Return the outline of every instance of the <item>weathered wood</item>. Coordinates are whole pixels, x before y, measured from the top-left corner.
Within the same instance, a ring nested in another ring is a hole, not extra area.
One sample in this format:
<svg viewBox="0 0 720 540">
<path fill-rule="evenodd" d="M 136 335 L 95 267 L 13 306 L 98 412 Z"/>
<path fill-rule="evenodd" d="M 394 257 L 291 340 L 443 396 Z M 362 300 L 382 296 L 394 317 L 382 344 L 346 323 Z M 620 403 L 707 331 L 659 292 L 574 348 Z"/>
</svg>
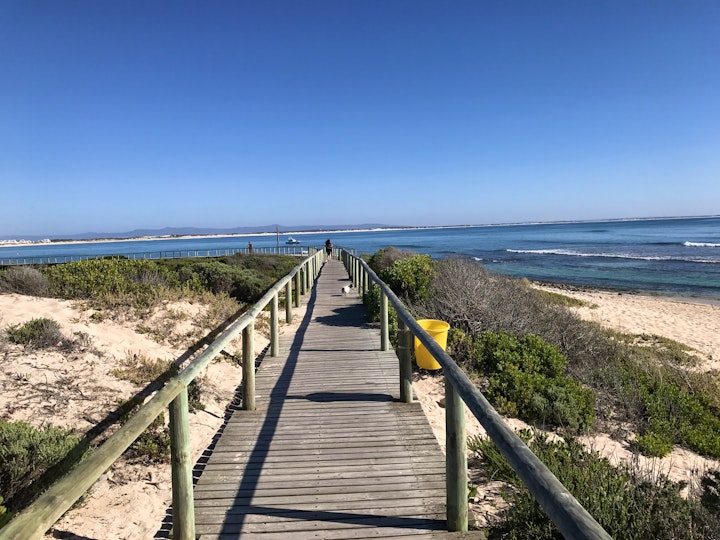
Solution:
<svg viewBox="0 0 720 540">
<path fill-rule="evenodd" d="M 390 347 L 389 332 L 388 309 L 388 299 L 384 292 L 380 291 L 381 300 L 380 304 L 381 308 L 380 318 L 381 326 L 381 340 L 380 351 L 388 351 Z"/>
<path fill-rule="evenodd" d="M 294 307 L 298 308 L 301 307 L 301 298 L 302 294 L 301 287 L 301 274 L 299 270 L 295 273 L 294 280 L 294 289 L 295 293 L 294 298 Z"/>
<path fill-rule="evenodd" d="M 292 300 L 292 281 L 288 280 L 285 285 L 285 299 L 286 323 L 289 324 L 292 322 L 292 305 L 293 301 Z"/>
<path fill-rule="evenodd" d="M 193 461 L 190 443 L 190 433 L 188 399 L 187 387 L 185 387 L 171 403 L 169 412 L 170 420 L 172 496 L 173 540 L 195 540 L 194 506 L 192 469 Z"/>
<path fill-rule="evenodd" d="M 162 389 L 108 440 L 68 474 L 55 483 L 37 499 L 37 501 L 0 530 L 0 540 L 23 540 L 42 537 L 43 533 L 78 499 L 85 493 L 110 466 L 154 420 L 185 387 L 181 381 L 172 380 Z"/>
<path fill-rule="evenodd" d="M 359 264 L 384 291 L 397 313 L 399 320 L 403 322 L 441 365 L 447 381 L 453 386 L 460 397 L 485 429 L 501 453 L 508 461 L 535 499 L 558 529 L 566 538 L 607 540 L 611 538 L 598 522 L 587 512 L 546 466 L 530 450 L 527 446 L 508 425 L 451 357 L 444 350 L 417 322 L 407 308 L 362 260 L 354 256 L 348 256 L 349 264 Z"/>
<path fill-rule="evenodd" d="M 323 538 L 359 536 L 382 537 L 389 535 L 422 535 L 432 530 L 446 530 L 445 460 L 419 403 L 403 404 L 398 398 L 399 361 L 393 351 L 379 351 L 380 331 L 366 326 L 364 310 L 357 296 L 343 296 L 340 289 L 348 276 L 339 262 L 328 260 L 307 302 L 306 314 L 294 336 L 281 336 L 281 355 L 264 359 L 256 374 L 257 411 L 236 411 L 228 421 L 195 486 L 197 534 L 272 537 L 276 535 Z"/>
<path fill-rule="evenodd" d="M 412 335 L 402 320 L 398 321 L 398 347 L 399 367 L 400 399 L 405 403 L 411 403 L 413 400 L 412 377 L 412 372 L 411 347 L 413 346 Z"/>
<path fill-rule="evenodd" d="M 277 357 L 279 353 L 279 326 L 278 303 L 278 293 L 274 294 L 271 302 L 270 321 L 270 355 L 273 357 Z"/>
<path fill-rule="evenodd" d="M 448 530 L 453 531 L 468 531 L 468 486 L 466 441 L 464 407 L 463 402 L 448 380 L 445 384 L 446 418 L 447 509 Z"/>
<path fill-rule="evenodd" d="M 242 374 L 243 378 L 242 385 L 243 392 L 242 409 L 250 411 L 255 410 L 256 406 L 255 395 L 255 365 L 254 342 L 254 322 L 244 328 L 242 338 L 242 349 L 243 353 L 242 366 Z"/>
</svg>

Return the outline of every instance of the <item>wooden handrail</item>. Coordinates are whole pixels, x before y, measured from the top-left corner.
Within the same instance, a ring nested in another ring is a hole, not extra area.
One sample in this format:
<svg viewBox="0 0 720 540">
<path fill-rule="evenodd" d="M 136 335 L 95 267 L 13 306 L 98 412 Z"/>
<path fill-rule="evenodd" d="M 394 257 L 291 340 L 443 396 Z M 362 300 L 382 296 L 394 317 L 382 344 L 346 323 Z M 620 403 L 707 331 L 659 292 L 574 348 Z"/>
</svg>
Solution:
<svg viewBox="0 0 720 540">
<path fill-rule="evenodd" d="M 564 537 L 570 539 L 607 540 L 612 538 L 515 433 L 445 350 L 420 326 L 404 304 L 363 260 L 344 250 L 341 257 L 354 283 L 366 285 L 368 279 L 375 283 L 396 310 L 401 328 L 399 343 L 401 397 L 407 393 L 407 386 L 410 373 L 405 363 L 409 363 L 410 334 L 415 336 L 426 348 L 442 367 L 446 383 L 446 451 L 449 530 L 467 530 L 467 457 L 458 438 L 464 436 L 462 404 L 467 406 L 539 504 Z M 381 336 L 386 332 L 387 328 L 381 328 Z M 384 317 L 382 324 L 388 324 Z"/>
<path fill-rule="evenodd" d="M 142 433 L 166 407 L 170 407 L 171 455 L 173 506 L 173 539 L 195 540 L 192 470 L 193 465 L 189 439 L 189 419 L 187 397 L 187 386 L 239 333 L 243 331 L 243 409 L 251 410 L 255 409 L 254 378 L 255 359 L 252 344 L 252 331 L 255 319 L 271 303 L 271 354 L 277 355 L 277 307 L 279 290 L 285 288 L 287 306 L 291 305 L 291 282 L 295 279 L 295 306 L 300 307 L 301 286 L 296 276 L 303 275 L 317 279 L 323 252 L 318 250 L 311 254 L 286 275 L 275 283 L 265 295 L 229 327 L 181 372 L 170 380 L 115 433 L 70 472 L 52 485 L 33 503 L 0 530 L 0 540 L 26 540 L 41 537 L 100 477 Z M 291 306 L 286 308 L 286 322 L 292 321 Z"/>
</svg>

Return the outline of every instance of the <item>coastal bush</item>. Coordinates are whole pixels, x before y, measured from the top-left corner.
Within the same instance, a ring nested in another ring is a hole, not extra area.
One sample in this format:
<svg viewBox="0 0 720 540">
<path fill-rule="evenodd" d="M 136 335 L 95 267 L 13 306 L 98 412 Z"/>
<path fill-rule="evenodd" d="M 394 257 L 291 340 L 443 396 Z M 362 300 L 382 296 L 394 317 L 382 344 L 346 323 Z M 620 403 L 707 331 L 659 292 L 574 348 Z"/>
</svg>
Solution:
<svg viewBox="0 0 720 540">
<path fill-rule="evenodd" d="M 527 421 L 563 427 L 572 432 L 587 431 L 593 426 L 594 420 L 595 393 L 564 374 L 568 361 L 557 348 L 537 336 L 530 334 L 520 337 L 504 332 L 484 332 L 474 339 L 460 331 L 454 331 L 449 337 L 449 349 L 455 358 L 468 355 L 463 363 L 473 372 L 484 375 L 487 379 L 485 391 L 486 396 L 501 413 L 518 417 Z"/>
<path fill-rule="evenodd" d="M 658 443 L 664 441 L 672 441 L 706 456 L 720 459 L 720 418 L 712 410 L 702 396 L 694 395 L 673 383 L 647 379 L 639 381 L 638 389 L 645 408 L 645 416 L 648 420 L 647 431 L 640 436 L 639 449 L 652 455 L 664 456 L 672 449 L 672 445 Z"/>
<path fill-rule="evenodd" d="M 35 318 L 23 324 L 11 325 L 6 330 L 7 337 L 10 342 L 40 349 L 45 348 L 67 346 L 70 344 L 71 340 L 66 339 L 61 332 L 59 324 L 55 320 L 47 318 Z"/>
<path fill-rule="evenodd" d="M 388 267 L 381 271 L 378 277 L 389 286 L 397 296 L 410 304 L 420 301 L 427 300 L 430 290 L 430 284 L 435 276 L 434 263 L 429 255 L 413 255 L 413 256 L 396 260 Z"/>
<path fill-rule="evenodd" d="M 261 270 L 253 268 L 248 268 L 233 258 L 234 265 L 218 260 L 210 260 L 195 262 L 191 264 L 182 266 L 178 271 L 180 282 L 189 286 L 195 286 L 199 285 L 201 289 L 210 291 L 215 294 L 225 294 L 243 303 L 256 303 L 262 296 L 279 278 L 288 273 L 289 269 L 280 275 L 276 275 L 285 269 L 287 263 L 281 264 L 272 264 Z M 260 255 L 251 259 L 263 259 Z M 244 262 L 247 265 L 247 259 L 243 258 Z"/>
<path fill-rule="evenodd" d="M 62 461 L 66 456 L 79 442 L 79 438 L 73 434 L 71 430 L 63 429 L 47 425 L 38 429 L 25 422 L 10 422 L 0 419 L 0 492 L 5 499 L 7 507 L 13 507 L 13 501 L 25 491 L 49 469 Z"/>
<path fill-rule="evenodd" d="M 179 285 L 164 268 L 153 261 L 114 259 L 91 259 L 49 266 L 42 270 L 50 281 L 52 294 L 60 298 L 88 300 L 94 306 L 100 308 L 109 308 L 127 305 L 140 309 L 145 309 L 154 305 L 172 288 Z"/>
<path fill-rule="evenodd" d="M 568 358 L 568 374 L 587 384 L 596 383 L 598 368 L 613 361 L 618 355 L 618 344 L 606 336 L 599 327 L 587 323 L 561 305 L 550 303 L 521 280 L 488 272 L 479 262 L 457 258 L 450 258 L 436 263 L 435 268 L 437 275 L 432 281 L 427 299 L 413 304 L 412 309 L 419 317 L 442 319 L 473 337 L 483 332 L 505 332 L 519 336 L 533 334 L 556 346 Z"/>
<path fill-rule="evenodd" d="M 236 254 L 226 258 L 225 261 L 228 265 L 235 266 L 239 266 L 257 273 L 263 276 L 272 283 L 288 274 L 299 262 L 297 258 L 292 256 L 255 254 L 251 255 L 245 254 Z"/>
<path fill-rule="evenodd" d="M 427 301 L 415 304 L 412 308 L 422 316 L 446 320 L 456 329 L 450 332 L 448 348 L 454 358 L 469 369 L 484 370 L 474 339 L 487 330 L 502 331 L 518 335 L 535 334 L 559 348 L 568 360 L 567 374 L 591 388 L 604 406 L 599 412 L 606 419 L 622 420 L 639 432 L 635 447 L 643 453 L 653 456 L 666 455 L 675 443 L 710 457 L 718 457 L 720 409 L 720 376 L 716 373 L 687 372 L 687 367 L 696 365 L 698 357 L 686 346 L 659 336 L 620 334 L 581 320 L 561 306 L 547 303 L 543 297 L 532 293 L 522 281 L 492 274 L 474 262 L 450 258 L 437 264 L 438 277 L 432 282 L 430 296 Z M 493 388 L 526 388 L 525 379 L 510 370 L 502 374 L 512 380 L 495 382 Z M 545 402 L 537 398 L 527 414 L 537 417 L 545 408 Z M 468 336 L 452 335 L 461 330 Z M 577 399 L 582 395 L 570 391 Z"/>
<path fill-rule="evenodd" d="M 643 538 L 666 539 L 715 539 L 720 529 L 720 521 L 713 505 L 716 501 L 718 475 L 711 472 L 703 476 L 701 496 L 685 498 L 681 493 L 686 484 L 672 482 L 666 476 L 656 473 L 651 474 L 628 466 L 614 466 L 595 451 L 588 451 L 576 440 L 569 438 L 559 441 L 551 441 L 545 434 L 532 430 L 524 430 L 517 433 L 538 457 L 578 501 L 612 537 L 618 540 Z M 538 539 L 558 539 L 562 537 L 489 438 L 473 437 L 468 440 L 468 446 L 487 478 L 506 482 L 512 488 L 502 492 L 509 505 L 487 531 L 489 538 Z"/>
<path fill-rule="evenodd" d="M 391 246 L 379 250 L 370 256 L 367 261 L 371 269 L 378 275 L 384 270 L 394 264 L 397 260 L 404 259 L 417 255 L 415 252 L 399 249 Z"/>
<path fill-rule="evenodd" d="M 50 289 L 50 285 L 47 279 L 40 271 L 33 267 L 24 265 L 11 267 L 0 276 L 0 292 L 7 293 L 15 293 L 40 297 L 46 296 Z"/>
</svg>

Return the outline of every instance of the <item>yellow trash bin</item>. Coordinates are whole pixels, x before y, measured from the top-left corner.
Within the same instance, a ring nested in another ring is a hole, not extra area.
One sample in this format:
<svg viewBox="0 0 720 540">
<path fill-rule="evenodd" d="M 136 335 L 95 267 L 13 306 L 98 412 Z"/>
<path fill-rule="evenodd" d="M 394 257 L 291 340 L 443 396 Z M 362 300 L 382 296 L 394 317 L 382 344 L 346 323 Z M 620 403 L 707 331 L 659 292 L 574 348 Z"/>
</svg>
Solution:
<svg viewBox="0 0 720 540">
<path fill-rule="evenodd" d="M 428 320 L 418 320 L 416 321 L 441 347 L 444 351 L 446 348 L 448 331 L 450 327 L 449 323 L 439 320 L 426 319 Z M 423 369 L 434 370 L 441 369 L 440 365 L 421 342 L 416 337 L 414 340 L 415 350 L 415 354 L 418 366 Z"/>
</svg>

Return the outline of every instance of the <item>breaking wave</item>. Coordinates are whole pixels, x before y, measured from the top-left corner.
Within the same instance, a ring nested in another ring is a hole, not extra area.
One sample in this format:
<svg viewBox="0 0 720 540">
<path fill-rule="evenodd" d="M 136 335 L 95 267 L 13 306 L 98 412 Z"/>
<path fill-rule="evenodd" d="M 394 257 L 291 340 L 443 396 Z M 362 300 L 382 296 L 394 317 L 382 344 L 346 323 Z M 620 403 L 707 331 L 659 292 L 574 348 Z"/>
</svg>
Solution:
<svg viewBox="0 0 720 540">
<path fill-rule="evenodd" d="M 506 249 L 506 252 L 522 254 L 549 255 L 584 257 L 606 258 L 610 258 L 651 261 L 667 261 L 682 262 L 701 263 L 720 264 L 720 260 L 689 258 L 666 256 L 650 256 L 625 253 L 588 253 L 571 250 L 558 249 L 522 250 Z"/>
<path fill-rule="evenodd" d="M 720 248 L 720 243 L 713 243 L 693 242 L 687 241 L 683 243 L 683 245 L 689 247 L 703 247 L 716 248 Z"/>
</svg>

